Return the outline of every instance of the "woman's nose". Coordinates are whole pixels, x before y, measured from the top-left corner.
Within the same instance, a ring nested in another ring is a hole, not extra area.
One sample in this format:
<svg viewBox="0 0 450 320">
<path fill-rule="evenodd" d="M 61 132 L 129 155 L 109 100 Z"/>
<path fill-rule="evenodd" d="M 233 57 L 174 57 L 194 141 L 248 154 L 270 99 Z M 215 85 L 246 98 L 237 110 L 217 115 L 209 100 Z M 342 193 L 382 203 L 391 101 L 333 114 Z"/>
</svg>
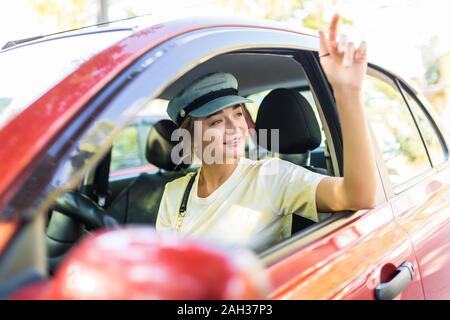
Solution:
<svg viewBox="0 0 450 320">
<path fill-rule="evenodd" d="M 227 117 L 227 122 L 226 129 L 234 130 L 238 130 L 240 125 L 239 124 L 239 120 L 232 117 Z"/>
</svg>

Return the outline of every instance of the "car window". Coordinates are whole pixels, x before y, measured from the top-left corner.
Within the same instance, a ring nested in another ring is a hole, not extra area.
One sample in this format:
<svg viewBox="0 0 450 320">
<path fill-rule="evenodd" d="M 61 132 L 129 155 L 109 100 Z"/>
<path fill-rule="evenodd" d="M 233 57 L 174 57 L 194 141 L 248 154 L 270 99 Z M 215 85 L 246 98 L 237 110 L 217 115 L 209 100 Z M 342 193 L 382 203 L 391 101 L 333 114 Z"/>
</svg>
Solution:
<svg viewBox="0 0 450 320">
<path fill-rule="evenodd" d="M 442 163 L 446 160 L 446 154 L 443 148 L 443 146 L 433 124 L 430 119 L 425 113 L 422 106 L 418 103 L 416 99 L 411 96 L 408 92 L 402 88 L 402 91 L 413 114 L 420 130 L 424 140 L 431 160 L 434 167 Z"/>
<path fill-rule="evenodd" d="M 165 111 L 168 101 L 160 99 L 154 99 L 151 103 L 147 104 L 132 120 L 114 141 L 111 155 L 110 176 L 119 176 L 131 173 L 148 172 L 156 172 L 159 168 L 149 163 L 146 157 L 146 148 L 148 135 L 154 124 L 160 120 L 168 117 Z M 127 169 L 136 169 L 131 171 Z"/>
<path fill-rule="evenodd" d="M 0 128 L 16 115 L 26 108 L 44 92 L 53 86 L 66 76 L 75 70 L 92 56 L 122 39 L 131 33 L 131 31 L 121 30 L 119 31 L 95 33 L 50 40 L 2 51 L 0 51 L 0 97 Z"/>
<path fill-rule="evenodd" d="M 145 157 L 145 138 L 152 127 L 152 123 L 147 123 L 144 121 L 139 121 L 133 123 L 125 129 L 123 131 L 114 143 L 112 150 L 111 166 L 109 170 L 114 171 L 121 169 L 133 167 L 138 167 L 147 164 Z"/>
<path fill-rule="evenodd" d="M 380 149 L 391 181 L 394 186 L 398 185 L 411 179 L 425 171 L 432 168 L 418 130 L 406 103 L 400 93 L 392 82 L 387 79 L 382 79 L 372 76 L 367 76 L 364 87 L 364 99 L 367 115 L 370 125 Z"/>
</svg>

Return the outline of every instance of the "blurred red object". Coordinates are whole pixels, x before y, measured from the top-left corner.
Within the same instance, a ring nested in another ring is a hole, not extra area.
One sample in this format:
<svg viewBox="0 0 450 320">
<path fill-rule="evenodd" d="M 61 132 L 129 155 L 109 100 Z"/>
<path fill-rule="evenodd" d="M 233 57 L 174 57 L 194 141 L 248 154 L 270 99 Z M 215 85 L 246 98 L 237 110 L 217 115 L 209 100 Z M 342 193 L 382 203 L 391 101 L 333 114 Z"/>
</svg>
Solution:
<svg viewBox="0 0 450 320">
<path fill-rule="evenodd" d="M 154 229 L 141 227 L 99 232 L 83 240 L 70 254 L 57 271 L 54 278 L 48 282 L 35 284 L 23 289 L 11 298 L 16 299 L 143 299 L 264 299 L 269 292 L 268 279 L 262 266 L 254 255 L 246 250 L 234 248 L 230 249 L 218 246 L 209 245 L 172 234 L 156 234 Z"/>
</svg>

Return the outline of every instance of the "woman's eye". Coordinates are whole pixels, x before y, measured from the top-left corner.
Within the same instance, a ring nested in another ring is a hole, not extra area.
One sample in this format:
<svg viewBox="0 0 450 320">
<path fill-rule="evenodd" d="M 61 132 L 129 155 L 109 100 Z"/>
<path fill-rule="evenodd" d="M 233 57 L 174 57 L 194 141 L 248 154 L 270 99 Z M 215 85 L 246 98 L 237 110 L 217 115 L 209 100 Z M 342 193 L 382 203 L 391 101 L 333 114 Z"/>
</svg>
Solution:
<svg viewBox="0 0 450 320">
<path fill-rule="evenodd" d="M 221 123 L 221 120 L 216 120 L 212 122 L 211 125 L 212 126 L 213 126 L 217 125 Z"/>
<path fill-rule="evenodd" d="M 235 117 L 238 118 L 244 115 L 243 114 L 242 112 L 239 112 L 235 114 Z"/>
</svg>

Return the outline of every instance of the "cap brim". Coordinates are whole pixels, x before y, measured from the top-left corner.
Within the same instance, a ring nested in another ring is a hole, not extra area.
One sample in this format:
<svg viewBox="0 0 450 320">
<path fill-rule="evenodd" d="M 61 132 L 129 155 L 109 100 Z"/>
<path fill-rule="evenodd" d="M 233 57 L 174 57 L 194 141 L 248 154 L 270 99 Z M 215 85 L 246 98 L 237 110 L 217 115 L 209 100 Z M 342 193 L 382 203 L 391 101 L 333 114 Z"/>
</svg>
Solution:
<svg viewBox="0 0 450 320">
<path fill-rule="evenodd" d="M 216 112 L 228 107 L 238 104 L 245 103 L 250 103 L 254 101 L 240 96 L 226 96 L 218 98 L 207 103 L 199 108 L 192 111 L 189 115 L 193 117 L 201 117 L 208 116 Z"/>
</svg>

